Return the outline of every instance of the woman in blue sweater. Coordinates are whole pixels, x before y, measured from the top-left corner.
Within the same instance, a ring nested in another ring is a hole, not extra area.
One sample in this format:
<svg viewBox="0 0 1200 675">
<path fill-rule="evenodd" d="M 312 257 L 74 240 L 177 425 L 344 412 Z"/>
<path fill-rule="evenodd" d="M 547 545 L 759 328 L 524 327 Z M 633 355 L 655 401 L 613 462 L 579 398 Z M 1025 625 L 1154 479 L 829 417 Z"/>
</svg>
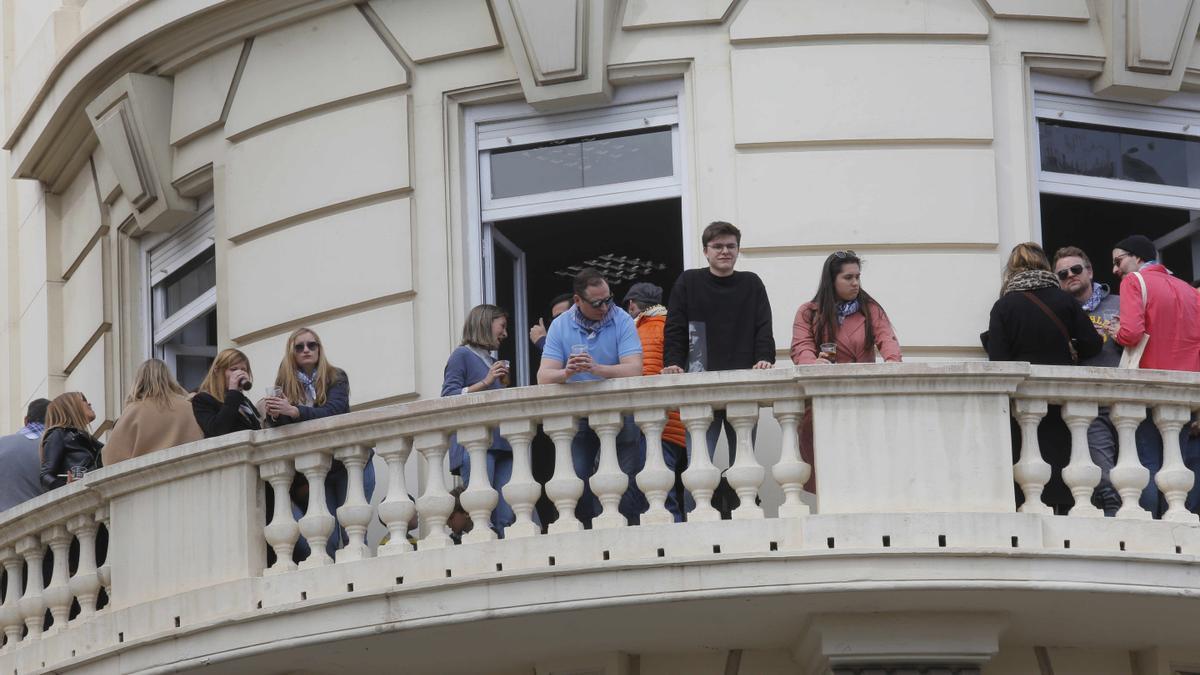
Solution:
<svg viewBox="0 0 1200 675">
<path fill-rule="evenodd" d="M 508 314 L 496 305 L 483 304 L 473 308 L 469 313 L 464 326 L 462 342 L 449 356 L 445 369 L 441 396 L 452 396 L 502 388 L 507 385 L 509 372 L 508 362 L 497 360 L 493 353 L 507 337 Z M 487 473 L 492 486 L 498 491 L 511 479 L 513 459 L 511 445 L 499 435 L 498 429 L 494 429 L 487 459 Z M 449 454 L 451 472 L 459 472 L 464 484 L 469 485 L 471 466 L 468 451 L 452 437 Z M 491 525 L 499 535 L 503 535 L 504 528 L 515 522 L 515 514 L 501 493 L 498 504 L 493 512 Z"/>
</svg>

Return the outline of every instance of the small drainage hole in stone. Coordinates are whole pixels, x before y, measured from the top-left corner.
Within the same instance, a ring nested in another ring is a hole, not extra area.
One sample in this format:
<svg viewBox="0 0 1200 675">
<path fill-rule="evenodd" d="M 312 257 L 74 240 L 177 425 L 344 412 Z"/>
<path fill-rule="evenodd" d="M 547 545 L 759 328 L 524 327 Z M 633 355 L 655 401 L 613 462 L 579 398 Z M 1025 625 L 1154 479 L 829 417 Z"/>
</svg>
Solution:
<svg viewBox="0 0 1200 675">
<path fill-rule="evenodd" d="M 1011 539 L 1011 545 L 1014 549 L 1019 547 L 1019 537 L 1017 536 L 1012 536 Z"/>
<path fill-rule="evenodd" d="M 665 557 L 665 550 L 662 548 L 658 548 L 657 551 L 657 556 L 660 557 Z"/>
<path fill-rule="evenodd" d="M 118 636 L 118 642 L 123 644 L 124 640 L 124 633 L 119 631 Z"/>
<path fill-rule="evenodd" d="M 262 602 L 261 600 L 256 603 L 256 608 L 258 609 L 262 609 Z"/>
<path fill-rule="evenodd" d="M 947 540 L 946 535 L 942 534 L 938 536 L 938 543 L 939 547 L 947 547 Z"/>
<path fill-rule="evenodd" d="M 833 537 L 829 537 L 828 539 L 827 537 L 827 546 L 830 550 L 835 548 L 835 540 Z"/>
<path fill-rule="evenodd" d="M 1119 544 L 1119 548 L 1122 552 L 1126 550 L 1126 544 L 1124 541 L 1120 541 Z"/>
<path fill-rule="evenodd" d="M 451 569 L 447 568 L 446 570 L 445 568 L 445 575 L 448 579 L 452 577 L 452 573 Z"/>
<path fill-rule="evenodd" d="M 1182 552 L 1182 548 L 1181 546 L 1177 546 L 1175 547 L 1175 551 L 1177 554 L 1181 554 Z"/>
<path fill-rule="evenodd" d="M 350 593 L 354 592 L 354 584 L 352 583 L 348 583 L 347 586 L 347 592 Z"/>
<path fill-rule="evenodd" d="M 496 571 L 498 572 L 502 572 L 503 570 L 503 564 L 501 563 L 496 563 Z"/>
<path fill-rule="evenodd" d="M 1064 540 L 1064 544 L 1063 544 L 1065 549 L 1069 549 L 1070 547 L 1070 540 Z"/>
<path fill-rule="evenodd" d="M 74 657 L 76 656 L 76 650 L 72 650 L 71 652 L 71 656 Z"/>
<path fill-rule="evenodd" d="M 301 599 L 302 601 L 307 600 L 307 593 L 306 591 L 302 591 L 301 594 Z"/>
<path fill-rule="evenodd" d="M 554 556 L 549 556 L 548 558 L 548 562 L 549 566 L 554 566 L 556 562 Z"/>
<path fill-rule="evenodd" d="M 714 554 L 718 554 L 721 553 L 721 549 L 720 545 L 712 545 L 712 550 Z"/>
<path fill-rule="evenodd" d="M 174 616 L 174 624 L 175 628 L 179 628 L 181 625 L 180 617 L 176 616 L 175 618 Z"/>
<path fill-rule="evenodd" d="M 890 537 L 891 536 L 885 535 L 882 538 L 882 546 L 885 547 L 890 547 L 891 542 Z"/>
<path fill-rule="evenodd" d="M 769 550 L 772 551 L 777 551 L 778 549 L 778 543 L 774 541 L 771 541 L 769 546 Z"/>
<path fill-rule="evenodd" d="M 602 559 L 606 561 L 610 560 L 610 551 L 606 550 L 602 552 Z"/>
<path fill-rule="evenodd" d="M 395 578 L 395 584 L 398 585 L 402 585 L 404 581 L 404 577 L 403 576 L 399 576 Z"/>
</svg>

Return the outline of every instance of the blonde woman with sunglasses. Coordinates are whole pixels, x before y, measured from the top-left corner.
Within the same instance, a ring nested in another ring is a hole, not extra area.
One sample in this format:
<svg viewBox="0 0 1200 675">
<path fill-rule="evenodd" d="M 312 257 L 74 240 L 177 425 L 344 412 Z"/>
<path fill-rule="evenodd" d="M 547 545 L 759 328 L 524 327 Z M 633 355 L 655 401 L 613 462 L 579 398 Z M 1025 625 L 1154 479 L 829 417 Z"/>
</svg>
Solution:
<svg viewBox="0 0 1200 675">
<path fill-rule="evenodd" d="M 279 426 L 348 413 L 350 409 L 350 387 L 347 373 L 329 363 L 324 346 L 316 331 L 302 326 L 290 334 L 276 376 L 273 394 L 262 400 L 267 426 Z M 345 501 L 349 484 L 346 468 L 341 462 L 335 460 L 324 482 L 327 508 L 336 517 L 337 508 Z M 307 479 L 298 472 L 290 491 L 294 516 L 298 519 L 303 516 L 308 507 L 309 489 Z M 326 545 L 327 554 L 333 557 L 340 545 L 348 542 L 347 533 L 338 522 Z M 364 469 L 363 481 L 366 500 L 371 500 L 376 480 L 373 463 L 369 460 Z M 311 551 L 306 539 L 300 537 L 293 554 L 298 561 L 306 558 Z"/>
<path fill-rule="evenodd" d="M 102 464 L 101 452 L 104 445 L 91 434 L 90 425 L 95 419 L 94 409 L 81 392 L 67 392 L 55 398 L 48 406 L 46 416 L 46 426 L 39 449 L 41 464 L 40 478 L 44 490 L 48 491 L 65 485 L 69 482 L 81 478 L 84 473 L 100 468 Z"/>
<path fill-rule="evenodd" d="M 105 466 L 156 451 L 202 439 L 204 435 L 195 418 L 186 390 L 176 382 L 165 363 L 158 359 L 149 359 L 141 364 L 136 371 L 132 388 L 125 402 L 125 406 L 109 437 L 109 441 L 103 451 L 103 462 Z"/>
</svg>

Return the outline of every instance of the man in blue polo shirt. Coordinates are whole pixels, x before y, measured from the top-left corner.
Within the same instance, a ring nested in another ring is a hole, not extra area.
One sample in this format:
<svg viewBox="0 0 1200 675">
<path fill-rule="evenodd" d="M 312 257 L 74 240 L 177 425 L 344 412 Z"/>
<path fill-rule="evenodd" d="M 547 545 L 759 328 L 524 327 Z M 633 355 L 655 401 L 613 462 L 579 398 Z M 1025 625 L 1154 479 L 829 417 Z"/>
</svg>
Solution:
<svg viewBox="0 0 1200 675">
<path fill-rule="evenodd" d="M 537 377 L 538 384 L 592 381 L 642 375 L 642 347 L 634 322 L 626 312 L 614 309 L 612 296 L 605 278 L 594 268 L 585 268 L 573 280 L 574 306 L 553 320 L 548 331 Z M 621 499 L 619 510 L 632 524 L 636 524 L 647 503 L 633 479 L 644 465 L 645 451 L 640 446 L 640 432 L 628 414 L 616 439 L 618 463 L 630 479 L 630 485 Z M 599 503 L 586 482 L 596 469 L 600 439 L 583 418 L 572 444 L 572 458 L 575 472 L 586 484 L 577 509 L 577 516 L 587 527 L 599 510 Z"/>
</svg>

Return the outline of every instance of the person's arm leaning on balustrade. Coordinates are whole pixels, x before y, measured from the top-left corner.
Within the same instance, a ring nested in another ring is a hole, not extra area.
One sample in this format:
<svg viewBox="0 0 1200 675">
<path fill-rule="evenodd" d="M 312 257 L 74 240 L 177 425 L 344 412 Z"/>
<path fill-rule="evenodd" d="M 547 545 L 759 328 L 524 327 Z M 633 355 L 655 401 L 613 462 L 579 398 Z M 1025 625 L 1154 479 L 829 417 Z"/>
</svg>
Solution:
<svg viewBox="0 0 1200 675">
<path fill-rule="evenodd" d="M 804 303 L 798 308 L 794 318 L 790 351 L 792 362 L 797 365 L 812 364 L 817 362 L 818 347 L 813 336 L 812 325 L 816 307 L 811 303 Z"/>
<path fill-rule="evenodd" d="M 1104 344 L 1104 340 L 1096 330 L 1094 325 L 1086 312 L 1075 302 L 1070 302 L 1070 316 L 1069 329 L 1071 336 L 1075 341 L 1077 355 L 1080 360 L 1091 358 L 1100 352 Z"/>
<path fill-rule="evenodd" d="M 680 274 L 672 288 L 668 304 L 668 313 L 664 328 L 663 353 L 663 374 L 676 374 L 685 372 L 684 368 L 688 354 L 688 319 L 687 292 L 685 285 L 685 274 Z"/>
<path fill-rule="evenodd" d="M 67 471 L 65 465 L 67 452 L 66 441 L 67 429 L 59 427 L 45 432 L 42 442 L 41 455 L 40 480 L 44 491 L 49 491 L 67 484 L 66 478 L 59 476 Z"/>
<path fill-rule="evenodd" d="M 875 338 L 875 345 L 885 362 L 902 362 L 902 355 L 901 348 L 892 325 L 888 316 L 881 306 L 876 303 L 871 302 L 868 309 L 871 313 L 873 331 Z"/>
<path fill-rule="evenodd" d="M 762 280 L 754 274 L 754 279 L 757 283 L 757 306 L 755 314 L 755 362 L 751 369 L 769 369 L 774 367 L 776 356 L 776 348 L 773 334 L 772 313 L 768 295 Z"/>
</svg>

